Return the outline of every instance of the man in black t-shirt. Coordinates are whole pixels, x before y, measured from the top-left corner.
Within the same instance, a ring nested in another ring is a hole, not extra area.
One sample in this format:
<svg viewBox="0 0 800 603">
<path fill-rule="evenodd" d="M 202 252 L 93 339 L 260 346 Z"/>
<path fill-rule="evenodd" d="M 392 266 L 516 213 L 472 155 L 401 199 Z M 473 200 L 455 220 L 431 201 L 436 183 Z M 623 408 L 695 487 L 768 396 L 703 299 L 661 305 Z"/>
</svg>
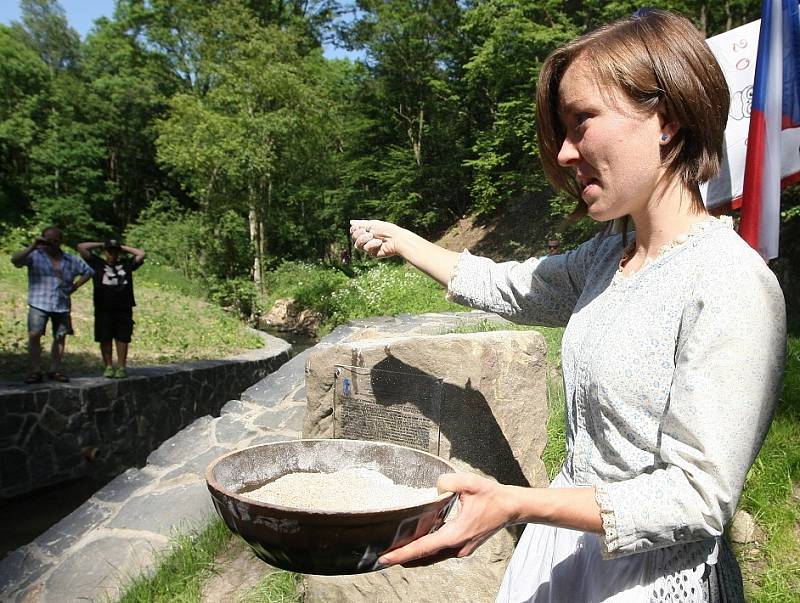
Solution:
<svg viewBox="0 0 800 603">
<path fill-rule="evenodd" d="M 95 312 L 95 339 L 100 345 L 101 353 L 105 367 L 103 375 L 109 378 L 127 378 L 126 364 L 129 344 L 131 340 L 134 323 L 131 310 L 135 304 L 133 285 L 133 272 L 144 262 L 145 252 L 139 249 L 124 245 L 115 240 L 103 242 L 84 242 L 77 246 L 79 253 L 95 272 L 93 279 L 94 289 L 93 297 Z M 118 367 L 113 366 L 112 341 L 116 343 L 117 359 Z M 97 248 L 102 248 L 104 259 L 92 252 Z M 128 254 L 132 257 L 120 257 L 121 253 Z"/>
</svg>

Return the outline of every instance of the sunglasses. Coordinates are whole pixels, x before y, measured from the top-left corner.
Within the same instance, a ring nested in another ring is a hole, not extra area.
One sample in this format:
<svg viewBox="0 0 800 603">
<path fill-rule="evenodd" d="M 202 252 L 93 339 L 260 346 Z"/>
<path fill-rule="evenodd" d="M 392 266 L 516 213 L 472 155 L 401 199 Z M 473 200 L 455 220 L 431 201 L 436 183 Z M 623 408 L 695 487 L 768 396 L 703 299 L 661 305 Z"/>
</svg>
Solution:
<svg viewBox="0 0 800 603">
<path fill-rule="evenodd" d="M 554 245 L 548 244 L 547 248 L 550 249 L 558 249 L 559 247 L 559 245 Z"/>
</svg>

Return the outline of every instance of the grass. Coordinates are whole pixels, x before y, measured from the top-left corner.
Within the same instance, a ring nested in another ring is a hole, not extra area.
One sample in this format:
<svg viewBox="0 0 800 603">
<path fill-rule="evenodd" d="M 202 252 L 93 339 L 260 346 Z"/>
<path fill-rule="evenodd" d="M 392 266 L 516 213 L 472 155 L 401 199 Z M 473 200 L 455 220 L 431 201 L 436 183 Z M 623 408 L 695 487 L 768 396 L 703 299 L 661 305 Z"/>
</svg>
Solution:
<svg viewBox="0 0 800 603">
<path fill-rule="evenodd" d="M 268 574 L 254 587 L 240 598 L 236 603 L 298 603 L 302 600 L 301 591 L 302 575 L 284 571 L 277 571 Z"/>
<path fill-rule="evenodd" d="M 389 261 L 354 266 L 352 278 L 333 267 L 297 262 L 285 262 L 266 278 L 268 294 L 261 302 L 261 306 L 268 308 L 279 298 L 293 298 L 302 307 L 310 308 L 322 314 L 324 322 L 319 335 L 324 335 L 337 326 L 352 320 L 373 316 L 446 311 L 465 311 L 464 307 L 447 301 L 442 287 L 420 272 L 410 266 Z"/>
<path fill-rule="evenodd" d="M 202 529 L 174 536 L 167 550 L 157 557 L 153 574 L 136 577 L 126 584 L 118 603 L 201 603 L 204 584 L 216 573 L 215 561 L 233 536 L 221 519 L 215 518 Z M 267 572 L 260 582 L 237 599 L 235 603 L 300 603 L 301 575 L 279 570 Z"/>
<path fill-rule="evenodd" d="M 155 574 L 135 578 L 127 585 L 118 603 L 191 603 L 200 602 L 203 584 L 212 575 L 214 560 L 232 535 L 221 520 L 215 519 L 203 529 L 175 536 L 171 541 L 170 548 L 161 556 L 157 557 Z"/>
<path fill-rule="evenodd" d="M 240 320 L 218 307 L 201 300 L 195 285 L 162 267 L 148 267 L 146 263 L 135 275 L 135 290 L 137 305 L 134 309 L 135 328 L 128 359 L 128 366 L 176 363 L 200 359 L 221 358 L 259 347 L 263 344 Z M 27 283 L 26 270 L 13 268 L 8 255 L 0 255 L 0 354 L 0 379 L 18 379 L 29 370 L 27 350 Z M 101 363 L 98 346 L 94 341 L 93 326 L 92 285 L 88 283 L 73 295 L 72 319 L 75 335 L 67 338 L 66 351 L 62 367 L 69 374 L 100 374 Z M 48 333 L 43 339 L 43 368 L 47 367 L 51 338 L 48 324 Z"/>
</svg>

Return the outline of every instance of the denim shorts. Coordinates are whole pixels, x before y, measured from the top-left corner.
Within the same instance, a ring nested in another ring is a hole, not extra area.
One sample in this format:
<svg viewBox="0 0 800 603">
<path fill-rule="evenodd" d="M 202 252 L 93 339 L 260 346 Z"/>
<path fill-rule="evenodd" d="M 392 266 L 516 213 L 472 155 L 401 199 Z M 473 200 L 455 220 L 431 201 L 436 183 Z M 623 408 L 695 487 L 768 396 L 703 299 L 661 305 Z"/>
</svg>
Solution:
<svg viewBox="0 0 800 603">
<path fill-rule="evenodd" d="M 60 339 L 73 332 L 71 321 L 71 316 L 69 312 L 62 313 L 48 312 L 29 305 L 28 320 L 28 332 L 43 335 L 46 333 L 46 326 L 48 319 L 51 321 L 54 335 L 54 339 Z"/>
</svg>

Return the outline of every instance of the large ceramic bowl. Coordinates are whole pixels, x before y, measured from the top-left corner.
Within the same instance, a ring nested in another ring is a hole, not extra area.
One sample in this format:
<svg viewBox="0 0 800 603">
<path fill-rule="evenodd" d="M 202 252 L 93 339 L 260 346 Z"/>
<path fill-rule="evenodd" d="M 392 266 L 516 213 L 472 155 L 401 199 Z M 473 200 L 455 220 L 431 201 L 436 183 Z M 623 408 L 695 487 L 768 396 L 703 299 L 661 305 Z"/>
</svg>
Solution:
<svg viewBox="0 0 800 603">
<path fill-rule="evenodd" d="M 329 512 L 279 506 L 251 499 L 243 494 L 288 474 L 302 472 L 332 473 L 349 468 L 366 468 L 380 472 L 397 484 L 418 488 L 435 487 L 439 475 L 457 471 L 449 462 L 425 452 L 388 443 L 354 440 L 331 439 L 327 440 L 296 440 L 261 445 L 229 453 L 213 461 L 207 468 L 206 479 L 216 510 L 231 530 L 241 535 L 259 558 L 274 566 L 299 573 L 333 575 L 364 573 L 380 569 L 377 560 L 381 554 L 399 547 L 439 528 L 456 499 L 453 493 L 442 493 L 429 502 L 406 507 L 364 512 Z"/>
</svg>

